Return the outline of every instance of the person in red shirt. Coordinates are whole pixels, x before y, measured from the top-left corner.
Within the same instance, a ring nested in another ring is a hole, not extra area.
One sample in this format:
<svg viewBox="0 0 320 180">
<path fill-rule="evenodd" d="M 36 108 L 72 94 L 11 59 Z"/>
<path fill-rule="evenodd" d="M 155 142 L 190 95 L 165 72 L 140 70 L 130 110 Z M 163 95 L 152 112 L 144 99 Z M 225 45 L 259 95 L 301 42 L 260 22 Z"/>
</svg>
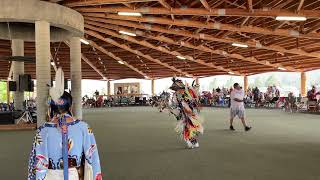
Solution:
<svg viewBox="0 0 320 180">
<path fill-rule="evenodd" d="M 309 101 L 317 101 L 316 96 L 320 94 L 318 91 L 317 93 L 317 90 L 315 86 L 312 86 L 312 88 L 309 92 L 308 90 L 307 96 Z"/>
</svg>

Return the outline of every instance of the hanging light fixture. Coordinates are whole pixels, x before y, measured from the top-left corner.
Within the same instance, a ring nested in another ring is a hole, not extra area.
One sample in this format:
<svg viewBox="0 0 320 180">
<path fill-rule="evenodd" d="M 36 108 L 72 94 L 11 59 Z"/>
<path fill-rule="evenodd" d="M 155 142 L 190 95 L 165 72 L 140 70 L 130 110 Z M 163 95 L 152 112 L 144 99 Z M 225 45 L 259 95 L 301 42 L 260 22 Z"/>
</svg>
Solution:
<svg viewBox="0 0 320 180">
<path fill-rule="evenodd" d="M 287 69 L 280 67 L 278 67 L 279 70 L 283 70 L 283 71 L 287 70 Z"/>
<path fill-rule="evenodd" d="M 118 15 L 125 16 L 142 16 L 142 14 L 137 12 L 118 12 Z"/>
<path fill-rule="evenodd" d="M 232 43 L 232 47 L 233 46 L 239 47 L 246 48 L 249 46 L 245 44 L 236 43 Z"/>
<path fill-rule="evenodd" d="M 186 58 L 182 56 L 178 56 L 180 55 L 176 56 L 178 59 L 185 60 Z"/>
<path fill-rule="evenodd" d="M 302 16 L 278 16 L 277 15 L 276 20 L 281 21 L 306 21 L 307 19 L 306 17 Z"/>
<path fill-rule="evenodd" d="M 84 39 L 80 39 L 81 42 L 87 45 L 90 43 Z"/>
<path fill-rule="evenodd" d="M 120 30 L 119 33 L 131 36 L 135 36 L 137 35 L 133 33 Z"/>
</svg>

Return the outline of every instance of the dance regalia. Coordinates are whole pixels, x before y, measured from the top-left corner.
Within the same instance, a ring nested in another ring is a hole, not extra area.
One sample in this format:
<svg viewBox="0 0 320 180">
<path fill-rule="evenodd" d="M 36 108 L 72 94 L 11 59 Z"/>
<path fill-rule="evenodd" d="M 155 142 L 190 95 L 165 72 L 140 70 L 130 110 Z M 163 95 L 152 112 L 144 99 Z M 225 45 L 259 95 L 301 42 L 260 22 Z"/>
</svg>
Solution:
<svg viewBox="0 0 320 180">
<path fill-rule="evenodd" d="M 160 112 L 161 112 L 166 108 L 167 108 L 169 103 L 170 93 L 166 92 L 163 91 L 160 95 L 159 101 L 159 105 L 158 107 Z"/>
<path fill-rule="evenodd" d="M 176 80 L 178 79 L 172 78 L 173 84 L 170 88 L 175 91 L 173 96 L 171 109 L 171 113 L 174 114 L 178 122 L 176 128 L 177 132 L 182 135 L 182 137 L 187 144 L 189 148 L 200 147 L 197 138 L 203 131 L 202 121 L 199 116 L 200 110 L 198 94 L 196 90 L 196 86 L 189 87 L 184 85 L 181 80 Z"/>
<path fill-rule="evenodd" d="M 74 119 L 71 115 L 72 97 L 69 93 L 64 91 L 64 77 L 62 69 L 60 67 L 56 72 L 55 83 L 56 81 L 55 87 L 50 88 L 48 100 L 48 119 L 51 121 L 45 123 L 41 126 L 38 129 L 35 136 L 29 161 L 28 172 L 28 180 L 102 180 L 100 163 L 96 141 L 91 128 L 83 121 Z"/>
<path fill-rule="evenodd" d="M 61 129 L 57 123 L 46 123 L 38 129 L 34 139 L 32 151 L 30 156 L 28 172 L 28 180 L 46 180 L 46 176 L 54 174 L 55 171 L 58 172 L 63 170 L 62 143 L 62 136 Z M 70 172 L 70 165 L 74 166 L 73 170 L 79 170 L 80 166 L 84 167 L 84 180 L 102 180 L 98 150 L 94 135 L 91 128 L 83 121 L 75 120 L 67 123 L 68 129 L 68 143 L 69 179 L 73 180 L 75 175 Z M 55 177 L 54 180 L 59 180 L 59 177 Z"/>
</svg>

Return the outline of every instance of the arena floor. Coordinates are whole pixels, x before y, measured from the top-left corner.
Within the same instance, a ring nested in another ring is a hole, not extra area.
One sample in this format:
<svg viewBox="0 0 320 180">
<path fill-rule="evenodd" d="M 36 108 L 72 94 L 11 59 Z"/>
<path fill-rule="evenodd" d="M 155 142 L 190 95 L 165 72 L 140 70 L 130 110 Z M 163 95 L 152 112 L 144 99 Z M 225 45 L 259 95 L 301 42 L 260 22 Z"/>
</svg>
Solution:
<svg viewBox="0 0 320 180">
<path fill-rule="evenodd" d="M 244 132 L 239 121 L 235 121 L 235 127 L 238 131 L 232 132 L 228 131 L 228 109 L 203 108 L 202 114 L 205 119 L 205 133 L 200 139 L 200 149 L 187 150 L 173 130 L 175 122 L 174 117 L 164 113 L 160 113 L 149 107 L 127 107 L 122 108 L 85 110 L 84 118 L 94 129 L 100 153 L 103 173 L 105 180 L 219 180 L 320 180 L 320 173 L 319 169 L 320 161 L 320 116 L 307 114 L 291 114 L 273 110 L 248 110 L 247 115 L 253 128 L 251 132 Z M 34 132 L 30 131 L 1 131 L 0 136 L 1 147 L 0 152 L 0 179 L 7 180 L 22 180 L 26 179 L 28 159 Z"/>
</svg>

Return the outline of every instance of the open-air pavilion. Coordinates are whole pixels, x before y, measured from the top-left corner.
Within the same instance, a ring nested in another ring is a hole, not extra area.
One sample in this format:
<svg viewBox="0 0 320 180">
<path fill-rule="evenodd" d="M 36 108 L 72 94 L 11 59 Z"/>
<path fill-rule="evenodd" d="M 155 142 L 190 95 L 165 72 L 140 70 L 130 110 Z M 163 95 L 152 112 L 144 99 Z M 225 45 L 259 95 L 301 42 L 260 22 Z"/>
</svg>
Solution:
<svg viewBox="0 0 320 180">
<path fill-rule="evenodd" d="M 240 122 L 235 122 L 236 132 L 229 132 L 228 125 L 229 111 L 225 108 L 204 107 L 201 114 L 205 120 L 205 133 L 200 139 L 202 145 L 200 149 L 187 150 L 174 131 L 175 118 L 166 112 L 160 113 L 154 108 L 145 106 L 139 107 L 82 108 L 81 79 L 101 80 L 105 82 L 108 97 L 116 94 L 111 90 L 111 81 L 131 78 L 150 80 L 151 95 L 155 95 L 155 81 L 162 78 L 173 77 L 193 78 L 197 83 L 202 78 L 213 76 L 226 75 L 243 77 L 244 91 L 248 90 L 248 78 L 253 75 L 269 72 L 293 72 L 300 73 L 300 93 L 303 98 L 307 96 L 307 80 L 306 72 L 320 69 L 320 1 L 316 0 L 45 0 L 0 0 L 0 79 L 8 82 L 7 94 L 10 94 L 9 81 L 15 81 L 18 89 L 12 93 L 14 109 L 24 111 L 24 93 L 19 84 L 21 80 L 20 76 L 26 74 L 36 81 L 35 89 L 36 93 L 37 123 L 30 126 L 0 125 L 0 139 L 2 143 L 0 150 L 0 171 L 1 179 L 15 180 L 26 179 L 28 160 L 35 128 L 46 121 L 48 108 L 47 99 L 51 82 L 58 67 L 62 67 L 66 78 L 71 82 L 70 90 L 74 100 L 73 110 L 75 117 L 86 120 L 92 127 L 97 140 L 104 179 L 121 180 L 175 180 L 216 179 L 227 180 L 231 179 L 248 180 L 320 180 L 320 173 L 317 168 L 320 162 L 318 151 L 320 147 L 319 140 L 320 136 L 316 128 L 320 123 L 316 114 L 300 113 L 289 113 L 276 109 L 248 109 L 247 116 L 254 129 L 249 132 L 241 132 Z M 29 129 L 19 131 L 13 129 Z"/>
</svg>

